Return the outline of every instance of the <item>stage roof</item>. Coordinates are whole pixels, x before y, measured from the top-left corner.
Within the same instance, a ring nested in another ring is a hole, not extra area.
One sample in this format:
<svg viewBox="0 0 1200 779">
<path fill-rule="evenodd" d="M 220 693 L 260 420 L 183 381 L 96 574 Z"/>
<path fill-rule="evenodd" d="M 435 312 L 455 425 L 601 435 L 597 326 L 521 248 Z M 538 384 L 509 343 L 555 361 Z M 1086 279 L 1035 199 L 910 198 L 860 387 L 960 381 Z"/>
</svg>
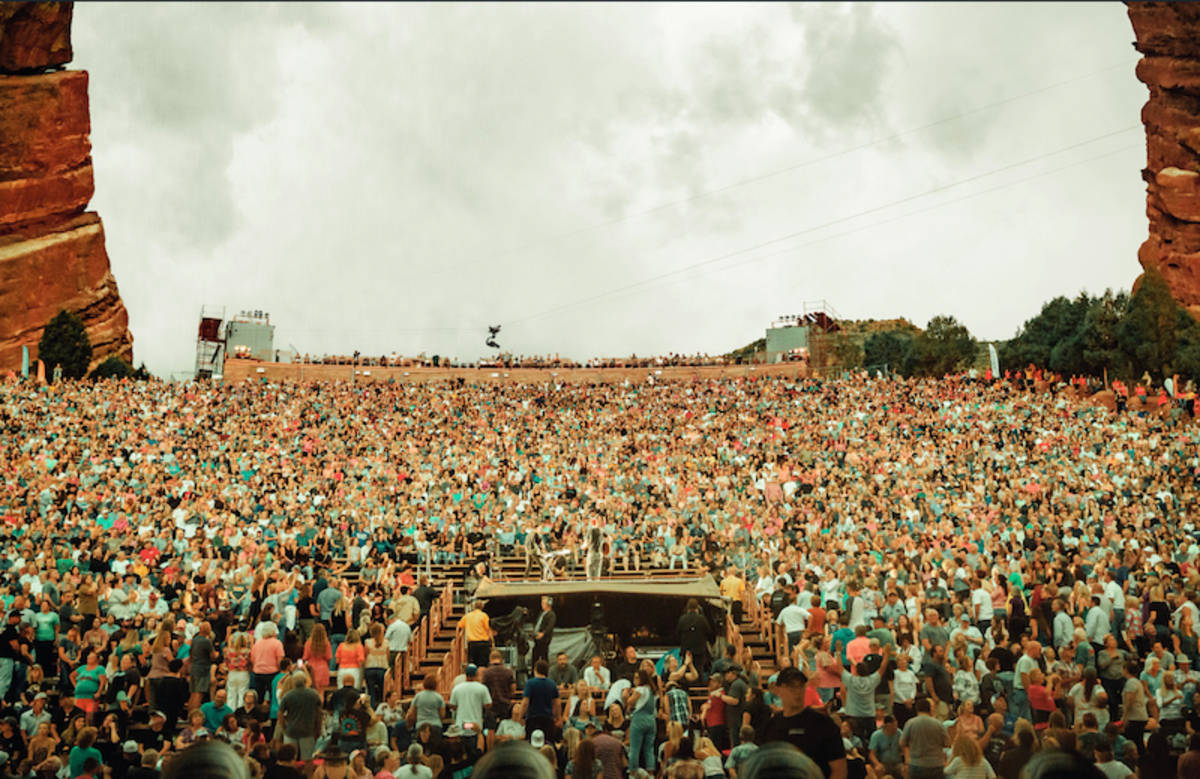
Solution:
<svg viewBox="0 0 1200 779">
<path fill-rule="evenodd" d="M 474 597 L 483 600 L 500 598 L 553 596 L 596 593 L 652 596 L 678 598 L 695 598 L 702 601 L 721 600 L 720 589 L 711 575 L 700 578 L 602 579 L 594 581 L 578 580 L 535 581 L 494 581 L 487 579 L 481 581 Z"/>
</svg>

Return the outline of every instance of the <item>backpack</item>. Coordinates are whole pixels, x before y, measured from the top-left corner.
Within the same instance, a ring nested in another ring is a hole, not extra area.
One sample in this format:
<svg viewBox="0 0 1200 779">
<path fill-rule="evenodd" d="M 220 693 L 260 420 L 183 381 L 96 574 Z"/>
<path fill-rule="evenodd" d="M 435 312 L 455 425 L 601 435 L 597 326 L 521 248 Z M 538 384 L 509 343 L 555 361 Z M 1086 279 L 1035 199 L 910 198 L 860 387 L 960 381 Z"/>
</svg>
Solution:
<svg viewBox="0 0 1200 779">
<path fill-rule="evenodd" d="M 775 618 L 778 618 L 780 613 L 788 604 L 787 592 L 781 588 L 777 588 L 772 594 L 770 600 L 770 607 Z"/>
</svg>

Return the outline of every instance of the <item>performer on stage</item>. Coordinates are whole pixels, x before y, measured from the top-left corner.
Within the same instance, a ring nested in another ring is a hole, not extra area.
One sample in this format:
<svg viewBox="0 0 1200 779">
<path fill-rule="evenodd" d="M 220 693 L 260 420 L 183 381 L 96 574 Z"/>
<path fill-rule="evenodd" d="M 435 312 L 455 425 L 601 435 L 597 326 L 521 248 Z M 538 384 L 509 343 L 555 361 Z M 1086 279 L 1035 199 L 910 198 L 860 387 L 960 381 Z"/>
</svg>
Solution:
<svg viewBox="0 0 1200 779">
<path fill-rule="evenodd" d="M 572 551 L 568 549 L 562 549 L 558 550 L 543 552 L 540 555 L 542 570 L 542 581 L 549 581 L 556 578 L 556 569 L 562 567 L 562 562 Z"/>
<path fill-rule="evenodd" d="M 523 546 L 525 557 L 525 567 L 523 575 L 527 578 L 538 566 L 544 551 L 541 537 L 543 529 L 539 526 L 531 525 L 525 528 L 525 537 Z"/>
<path fill-rule="evenodd" d="M 586 580 L 591 581 L 600 578 L 603 566 L 603 561 L 606 544 L 604 534 L 600 526 L 599 519 L 593 518 L 586 533 L 585 540 L 586 544 L 585 565 Z"/>
<path fill-rule="evenodd" d="M 548 651 L 553 635 L 556 619 L 556 615 L 552 608 L 552 598 L 542 596 L 541 603 L 542 610 L 535 624 L 534 631 L 534 641 L 531 661 L 535 666 L 539 659 L 548 661 Z"/>
</svg>

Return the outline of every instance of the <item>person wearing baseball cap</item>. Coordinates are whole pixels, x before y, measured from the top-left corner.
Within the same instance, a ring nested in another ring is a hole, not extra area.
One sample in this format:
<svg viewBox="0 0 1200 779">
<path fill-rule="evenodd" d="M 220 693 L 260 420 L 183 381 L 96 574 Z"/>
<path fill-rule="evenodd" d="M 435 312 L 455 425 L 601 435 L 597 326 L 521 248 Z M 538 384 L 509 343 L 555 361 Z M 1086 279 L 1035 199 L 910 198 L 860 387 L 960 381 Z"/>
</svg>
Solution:
<svg viewBox="0 0 1200 779">
<path fill-rule="evenodd" d="M 453 688 L 448 702 L 449 706 L 454 712 L 454 724 L 464 729 L 470 723 L 474 728 L 473 732 L 478 733 L 482 728 L 484 709 L 491 706 L 493 701 L 489 689 L 477 679 L 478 669 L 474 664 L 468 664 L 465 670 L 465 681 Z"/>
<path fill-rule="evenodd" d="M 115 776 L 128 775 L 129 771 L 141 764 L 141 747 L 135 740 L 126 740 L 122 746 L 121 753 L 117 760 L 117 765 L 113 765 Z"/>
<path fill-rule="evenodd" d="M 761 736 L 763 744 L 778 742 L 790 743 L 814 761 L 827 777 L 837 768 L 838 775 L 846 776 L 846 755 L 840 730 L 830 717 L 818 708 L 806 707 L 805 700 L 808 678 L 805 672 L 795 667 L 786 667 L 780 671 L 775 680 L 774 693 L 779 697 L 782 709 L 774 714 L 767 723 Z"/>
</svg>

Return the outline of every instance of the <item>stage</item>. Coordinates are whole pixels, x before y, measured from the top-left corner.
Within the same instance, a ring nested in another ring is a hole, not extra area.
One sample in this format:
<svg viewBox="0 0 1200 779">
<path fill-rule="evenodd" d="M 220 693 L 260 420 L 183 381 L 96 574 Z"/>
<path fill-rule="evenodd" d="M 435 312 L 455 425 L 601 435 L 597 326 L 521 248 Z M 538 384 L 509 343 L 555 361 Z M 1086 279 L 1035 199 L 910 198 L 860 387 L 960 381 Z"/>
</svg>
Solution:
<svg viewBox="0 0 1200 779">
<path fill-rule="evenodd" d="M 714 577 L 707 575 L 700 578 L 667 577 L 626 579 L 606 578 L 597 580 L 507 581 L 482 580 L 474 597 L 483 602 L 485 611 L 493 618 L 508 618 L 518 606 L 528 611 L 528 624 L 532 625 L 541 609 L 540 600 L 544 595 L 553 598 L 558 630 L 587 630 L 595 624 L 595 617 L 600 614 L 606 635 L 615 636 L 618 643 L 677 645 L 676 627 L 689 599 L 695 599 L 712 626 L 714 636 L 724 634 L 726 606 Z"/>
</svg>

